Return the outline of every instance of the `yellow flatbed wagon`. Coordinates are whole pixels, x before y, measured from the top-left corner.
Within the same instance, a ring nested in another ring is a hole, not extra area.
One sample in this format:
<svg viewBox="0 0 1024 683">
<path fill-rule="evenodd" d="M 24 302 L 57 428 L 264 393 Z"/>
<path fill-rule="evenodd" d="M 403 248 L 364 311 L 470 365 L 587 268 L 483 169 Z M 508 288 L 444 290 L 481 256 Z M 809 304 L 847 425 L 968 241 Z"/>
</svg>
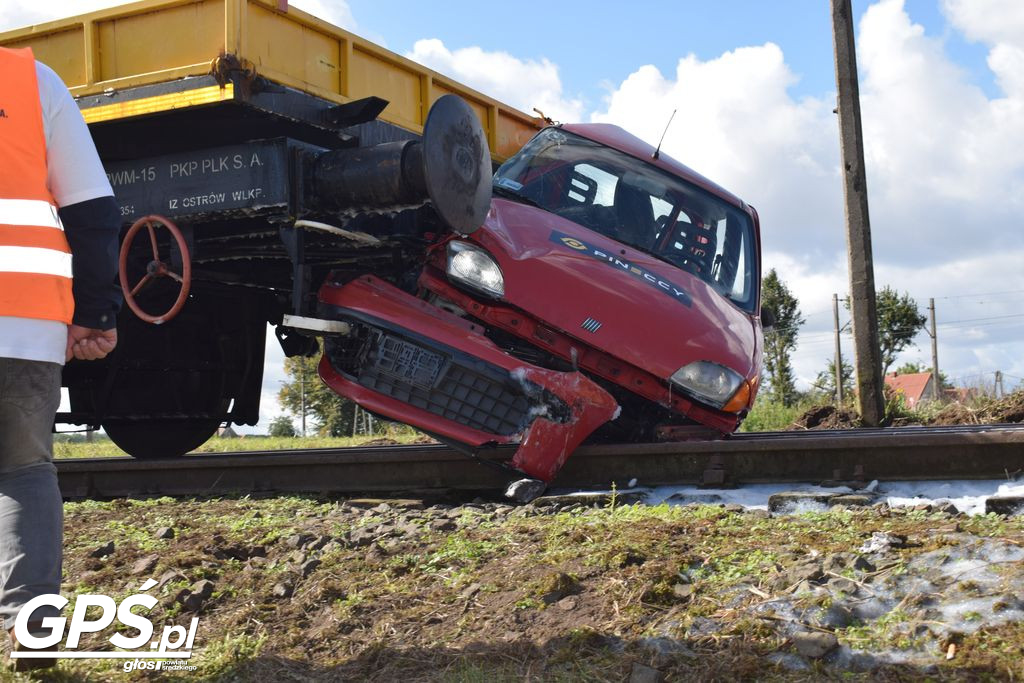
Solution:
<svg viewBox="0 0 1024 683">
<path fill-rule="evenodd" d="M 57 421 L 103 427 L 117 444 L 138 458 L 180 455 L 204 442 L 222 423 L 255 424 L 259 417 L 266 324 L 274 325 L 286 355 L 311 354 L 316 340 L 296 321 L 316 318 L 316 289 L 329 277 L 342 281 L 369 274 L 400 284 L 413 277 L 433 236 L 449 230 L 472 232 L 489 206 L 491 166 L 515 153 L 537 130 L 541 121 L 278 0 L 147 0 L 1 33 L 0 46 L 28 48 L 61 76 L 79 103 L 109 176 L 124 219 L 120 273 L 128 304 L 118 319 L 119 346 L 106 361 L 68 364 L 63 375 L 72 406 Z"/>
</svg>

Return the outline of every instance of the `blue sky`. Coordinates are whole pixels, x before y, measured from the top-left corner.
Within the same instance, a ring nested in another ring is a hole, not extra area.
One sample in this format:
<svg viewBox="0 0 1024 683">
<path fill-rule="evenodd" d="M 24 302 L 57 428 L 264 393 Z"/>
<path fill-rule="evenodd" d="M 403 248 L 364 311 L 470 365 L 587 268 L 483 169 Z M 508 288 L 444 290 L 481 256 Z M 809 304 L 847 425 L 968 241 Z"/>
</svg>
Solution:
<svg viewBox="0 0 1024 683">
<path fill-rule="evenodd" d="M 691 52 L 705 61 L 741 45 L 758 45 L 773 41 L 783 47 L 789 64 L 801 79 L 791 88 L 794 96 L 819 95 L 835 89 L 829 0 L 741 0 L 710 2 L 704 0 L 638 1 L 629 5 L 607 2 L 569 2 L 540 4 L 532 11 L 501 11 L 499 4 L 490 9 L 480 3 L 458 0 L 439 3 L 350 0 L 348 4 L 362 34 L 401 54 L 410 50 L 417 39 L 440 36 L 450 47 L 476 45 L 491 51 L 507 51 L 523 59 L 548 59 L 557 64 L 569 91 L 581 93 L 593 105 L 604 95 L 602 83 L 619 83 L 641 63 L 653 64 L 663 72 L 671 71 L 680 57 Z M 993 88 L 992 76 L 985 63 L 987 51 L 981 44 L 967 42 L 960 33 L 951 30 L 935 0 L 908 0 L 905 6 L 915 21 L 921 24 L 928 35 L 943 38 L 953 59 L 972 74 L 972 79 L 988 91 Z M 859 18 L 870 4 L 867 0 L 853 2 L 854 13 Z"/>
<path fill-rule="evenodd" d="M 807 317 L 793 362 L 801 385 L 807 387 L 832 353 L 831 295 L 848 289 L 843 221 L 829 0 L 704 0 L 519 4 L 361 0 L 292 0 L 292 4 L 528 112 L 536 105 L 559 120 L 610 121 L 651 142 L 657 141 L 673 108 L 678 110 L 662 149 L 741 196 L 760 210 L 765 268 L 774 268 L 797 295 Z M 1011 385 L 1024 377 L 1024 152 L 1024 1 L 1018 0 L 854 0 L 876 280 L 914 296 L 923 311 L 930 297 L 937 298 L 940 367 L 963 384 L 991 382 L 994 371 L 1002 369 Z M 116 3 L 103 0 L 12 1 L 0 4 L 0 30 Z M 274 415 L 281 354 L 268 356 L 265 415 Z M 930 341 L 922 332 L 917 345 L 898 360 L 930 362 Z M 848 358 L 853 346 L 846 337 L 843 349 Z"/>
</svg>

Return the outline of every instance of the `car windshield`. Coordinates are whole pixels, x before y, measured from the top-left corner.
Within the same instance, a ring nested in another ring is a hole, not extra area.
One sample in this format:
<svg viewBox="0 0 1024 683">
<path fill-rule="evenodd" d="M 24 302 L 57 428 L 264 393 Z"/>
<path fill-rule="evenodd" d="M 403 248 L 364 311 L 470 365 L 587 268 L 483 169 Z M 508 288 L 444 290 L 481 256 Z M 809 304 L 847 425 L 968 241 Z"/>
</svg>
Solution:
<svg viewBox="0 0 1024 683">
<path fill-rule="evenodd" d="M 748 213 L 698 187 L 631 156 L 555 127 L 543 130 L 497 170 L 494 179 L 496 195 L 523 200 L 692 273 L 749 312 L 755 304 L 754 279 L 756 273 L 752 223 Z"/>
</svg>

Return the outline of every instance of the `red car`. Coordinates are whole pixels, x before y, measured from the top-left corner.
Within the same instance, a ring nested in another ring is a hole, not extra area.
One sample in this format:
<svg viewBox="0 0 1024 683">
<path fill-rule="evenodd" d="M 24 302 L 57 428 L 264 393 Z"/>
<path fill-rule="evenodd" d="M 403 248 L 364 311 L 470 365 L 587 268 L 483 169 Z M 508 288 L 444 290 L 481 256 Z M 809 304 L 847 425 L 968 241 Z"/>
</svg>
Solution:
<svg viewBox="0 0 1024 683">
<path fill-rule="evenodd" d="M 492 205 L 483 225 L 469 235 L 446 234 L 430 247 L 415 296 L 371 275 L 340 284 L 329 278 L 319 292 L 321 317 L 349 322 L 352 333 L 327 339 L 319 374 L 334 391 L 387 418 L 407 423 L 447 441 L 471 447 L 519 443 L 512 464 L 516 477 L 507 494 L 522 501 L 540 494 L 574 449 L 596 431 L 613 440 L 649 440 L 663 426 L 702 425 L 724 435 L 735 430 L 752 405 L 757 389 L 763 341 L 759 311 L 760 250 L 757 212 L 740 199 L 617 127 L 605 123 L 546 127 L 494 173 Z"/>
</svg>

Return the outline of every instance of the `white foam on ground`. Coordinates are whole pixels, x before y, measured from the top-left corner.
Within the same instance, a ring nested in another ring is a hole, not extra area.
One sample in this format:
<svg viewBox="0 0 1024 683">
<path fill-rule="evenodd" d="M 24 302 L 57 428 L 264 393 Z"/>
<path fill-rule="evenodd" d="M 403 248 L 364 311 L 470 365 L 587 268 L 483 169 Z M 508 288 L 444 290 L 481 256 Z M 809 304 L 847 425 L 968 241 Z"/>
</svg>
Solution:
<svg viewBox="0 0 1024 683">
<path fill-rule="evenodd" d="M 985 514 L 985 500 L 991 497 L 1024 496 L 1024 482 L 1010 482 L 1003 480 L 923 481 L 872 482 L 866 489 L 878 493 L 878 500 L 895 507 L 951 502 L 960 511 L 970 515 Z M 852 492 L 849 487 L 823 487 L 814 485 L 793 483 L 769 484 L 752 484 L 729 489 L 701 488 L 693 485 L 645 487 L 641 485 L 618 490 L 618 494 L 647 492 L 645 503 L 652 505 L 664 503 L 682 505 L 689 503 L 720 504 L 737 504 L 750 509 L 767 509 L 769 496 L 777 493 L 794 491 L 840 494 Z M 587 494 L 601 491 L 588 491 Z"/>
</svg>

